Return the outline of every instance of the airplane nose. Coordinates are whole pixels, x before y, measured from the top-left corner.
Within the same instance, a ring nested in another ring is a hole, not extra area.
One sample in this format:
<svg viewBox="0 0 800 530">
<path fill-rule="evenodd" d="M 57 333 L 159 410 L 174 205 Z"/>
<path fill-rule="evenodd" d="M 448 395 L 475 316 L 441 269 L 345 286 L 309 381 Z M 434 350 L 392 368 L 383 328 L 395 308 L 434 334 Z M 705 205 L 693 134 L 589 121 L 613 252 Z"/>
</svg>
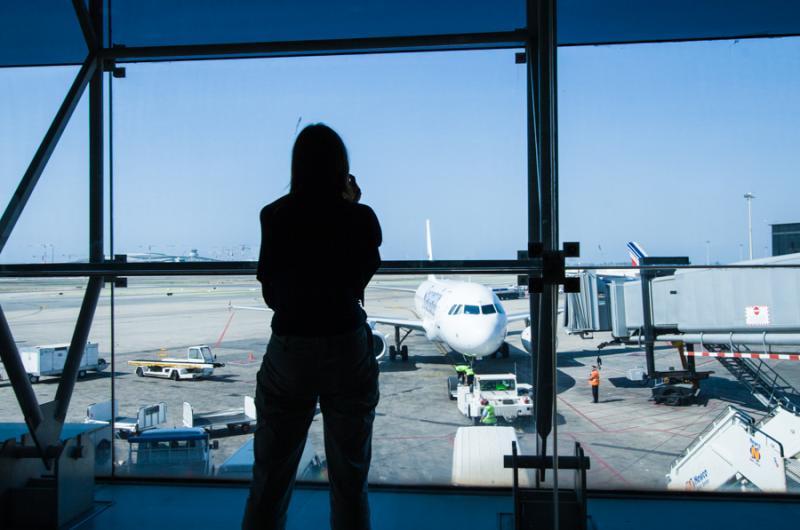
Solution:
<svg viewBox="0 0 800 530">
<path fill-rule="evenodd" d="M 505 338 L 503 331 L 503 324 L 499 318 L 485 317 L 479 320 L 461 328 L 450 344 L 454 349 L 462 353 L 473 356 L 481 357 L 492 354 L 498 350 L 502 344 Z"/>
</svg>

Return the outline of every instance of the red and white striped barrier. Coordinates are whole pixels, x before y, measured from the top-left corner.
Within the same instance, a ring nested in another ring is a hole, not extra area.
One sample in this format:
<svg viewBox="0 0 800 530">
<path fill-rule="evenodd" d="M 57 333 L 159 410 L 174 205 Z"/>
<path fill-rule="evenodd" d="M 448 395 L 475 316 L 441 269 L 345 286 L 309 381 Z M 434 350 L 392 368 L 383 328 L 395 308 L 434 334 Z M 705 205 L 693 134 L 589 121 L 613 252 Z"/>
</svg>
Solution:
<svg viewBox="0 0 800 530">
<path fill-rule="evenodd" d="M 745 358 L 756 359 L 779 360 L 785 360 L 800 361 L 800 354 L 768 353 L 738 352 L 707 352 L 709 351 L 695 352 L 687 351 L 686 354 L 690 356 L 729 358 Z"/>
</svg>

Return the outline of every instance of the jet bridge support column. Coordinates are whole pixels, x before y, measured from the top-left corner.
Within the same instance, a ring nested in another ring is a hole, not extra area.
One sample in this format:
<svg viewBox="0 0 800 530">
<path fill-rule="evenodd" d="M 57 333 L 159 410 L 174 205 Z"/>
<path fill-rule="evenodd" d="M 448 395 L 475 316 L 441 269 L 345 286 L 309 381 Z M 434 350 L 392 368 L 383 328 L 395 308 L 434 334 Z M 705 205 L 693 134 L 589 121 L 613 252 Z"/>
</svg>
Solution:
<svg viewBox="0 0 800 530">
<path fill-rule="evenodd" d="M 662 266 L 666 268 L 645 268 L 640 270 L 643 326 L 642 333 L 644 340 L 647 368 L 647 377 L 652 380 L 659 377 L 659 373 L 656 369 L 654 355 L 655 340 L 658 332 L 653 323 L 652 296 L 651 285 L 654 278 L 671 275 L 675 272 L 674 265 L 688 265 L 690 260 L 686 257 L 642 257 L 639 264 L 645 267 Z"/>
</svg>

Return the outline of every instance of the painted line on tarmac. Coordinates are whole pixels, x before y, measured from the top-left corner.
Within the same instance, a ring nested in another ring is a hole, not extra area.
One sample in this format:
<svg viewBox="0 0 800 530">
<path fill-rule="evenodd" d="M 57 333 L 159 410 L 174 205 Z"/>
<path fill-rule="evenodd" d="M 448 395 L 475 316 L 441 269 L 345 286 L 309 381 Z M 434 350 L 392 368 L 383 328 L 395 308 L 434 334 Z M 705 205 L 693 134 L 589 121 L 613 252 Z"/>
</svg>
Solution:
<svg viewBox="0 0 800 530">
<path fill-rule="evenodd" d="M 604 428 L 574 406 L 568 401 L 560 396 L 556 397 L 569 407 L 580 416 L 595 426 L 599 430 L 605 432 L 605 428 Z"/>
<path fill-rule="evenodd" d="M 584 451 L 590 455 L 592 459 L 593 459 L 608 470 L 611 474 L 624 483 L 630 487 L 631 483 L 625 479 L 625 477 L 605 460 L 601 457 L 594 451 L 590 447 L 591 443 L 587 443 L 586 445 L 582 445 Z M 574 441 L 578 441 L 575 436 L 570 435 Z"/>
</svg>

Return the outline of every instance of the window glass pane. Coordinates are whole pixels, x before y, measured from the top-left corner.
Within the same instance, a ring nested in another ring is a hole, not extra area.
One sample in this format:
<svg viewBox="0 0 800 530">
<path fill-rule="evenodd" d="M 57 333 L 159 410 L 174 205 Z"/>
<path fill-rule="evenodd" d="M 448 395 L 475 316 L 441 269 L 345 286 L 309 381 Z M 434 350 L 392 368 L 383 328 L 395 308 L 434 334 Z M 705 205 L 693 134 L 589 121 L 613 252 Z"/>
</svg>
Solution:
<svg viewBox="0 0 800 530">
<path fill-rule="evenodd" d="M 558 409 L 563 422 L 559 427 L 559 451 L 568 451 L 576 440 L 604 464 L 588 471 L 590 489 L 641 489 L 693 491 L 798 491 L 791 474 L 800 449 L 781 428 L 800 428 L 800 355 L 798 300 L 781 294 L 787 285 L 796 285 L 800 276 L 800 261 L 797 254 L 769 259 L 772 264 L 796 264 L 796 268 L 658 270 L 650 272 L 652 320 L 656 338 L 651 356 L 645 344 L 641 271 L 577 271 L 583 286 L 581 293 L 565 295 L 566 324 L 558 334 Z M 723 445 L 731 451 L 724 458 L 714 449 Z M 593 306 L 600 309 L 595 313 L 585 312 Z"/>
<path fill-rule="evenodd" d="M 85 93 L 73 114 L 40 177 L 0 257 L 0 261 L 7 263 L 44 263 L 77 261 L 88 257 L 88 97 Z M 0 69 L 0 153 L 0 203 L 4 209 L 9 203 L 29 165 L 78 71 L 77 67 L 54 67 L 50 68 L 10 68 Z"/>
<path fill-rule="evenodd" d="M 375 210 L 383 230 L 383 259 L 419 259 L 425 257 L 425 221 L 430 218 L 433 252 L 437 258 L 513 257 L 526 239 L 526 202 L 519 190 L 526 187 L 525 67 L 515 63 L 513 50 L 399 54 L 334 57 L 209 61 L 127 65 L 127 78 L 114 80 L 115 251 L 140 261 L 255 260 L 260 242 L 258 219 L 260 208 L 289 192 L 291 150 L 297 132 L 311 123 L 325 122 L 339 132 L 348 148 L 351 173 L 355 175 L 363 192 L 362 202 Z M 487 215 L 463 217 L 460 212 L 481 210 Z M 447 199 L 463 188 L 471 193 L 459 193 L 457 202 Z"/>
<path fill-rule="evenodd" d="M 485 305 L 481 306 L 481 312 L 484 314 L 493 314 L 497 312 L 493 304 L 487 304 L 489 305 Z"/>
<path fill-rule="evenodd" d="M 464 313 L 467 314 L 480 314 L 480 310 L 479 306 L 469 305 L 465 305 L 464 308 Z"/>
<path fill-rule="evenodd" d="M 0 302 L 33 390 L 40 405 L 53 400 L 57 391 L 87 284 L 84 278 L 51 278 L 41 279 L 16 278 L 0 280 Z M 85 350 L 82 356 L 77 379 L 67 412 L 66 421 L 74 429 L 87 430 L 95 451 L 95 470 L 97 475 L 110 475 L 112 462 L 112 445 L 110 387 L 112 357 L 111 352 L 110 329 L 109 290 L 103 290 L 100 295 Z M 5 427 L 18 430 L 19 434 L 27 432 L 22 413 L 10 383 L 5 365 L 0 364 L 0 422 L 13 424 Z"/>
<path fill-rule="evenodd" d="M 800 130 L 795 126 L 800 112 L 800 38 L 561 48 L 559 52 L 559 184 L 561 235 L 564 241 L 580 241 L 582 256 L 575 262 L 599 264 L 630 264 L 626 243 L 634 240 L 650 255 L 690 257 L 695 264 L 728 263 L 750 258 L 748 218 L 752 219 L 753 259 L 771 255 L 771 224 L 798 222 L 795 206 L 784 198 L 799 190 L 796 169 L 800 164 Z M 743 196 L 749 192 L 755 196 L 751 203 Z"/>
<path fill-rule="evenodd" d="M 588 480 L 589 488 L 726 491 L 797 491 L 790 472 L 797 455 L 791 448 L 780 458 L 768 438 L 777 424 L 767 411 L 795 407 L 800 380 L 795 357 L 800 348 L 800 311 L 796 298 L 779 294 L 797 290 L 800 268 L 625 271 L 614 266 L 681 262 L 702 265 L 749 263 L 774 266 L 799 263 L 798 254 L 769 257 L 792 249 L 771 237 L 798 221 L 795 208 L 784 199 L 798 192 L 796 173 L 800 135 L 795 125 L 800 105 L 795 95 L 800 89 L 800 38 L 566 48 L 559 50 L 559 146 L 561 234 L 565 240 L 580 240 L 582 253 L 569 273 L 580 277 L 581 293 L 562 295 L 558 305 L 564 312 L 558 338 L 559 452 L 569 452 L 578 440 L 594 458 Z M 652 315 L 656 338 L 651 357 L 646 348 L 645 315 Z M 710 449 L 717 443 L 733 449 L 724 465 Z M 645 308 L 641 278 L 652 275 L 650 306 Z M 766 454 L 775 456 L 769 473 L 759 474 Z M 788 390 L 783 394 L 767 381 L 756 382 L 765 374 Z M 782 418 L 789 424 L 800 419 L 793 411 Z M 766 343 L 755 340 L 765 332 L 771 337 Z M 592 393 L 597 382 L 597 403 Z"/>
</svg>

